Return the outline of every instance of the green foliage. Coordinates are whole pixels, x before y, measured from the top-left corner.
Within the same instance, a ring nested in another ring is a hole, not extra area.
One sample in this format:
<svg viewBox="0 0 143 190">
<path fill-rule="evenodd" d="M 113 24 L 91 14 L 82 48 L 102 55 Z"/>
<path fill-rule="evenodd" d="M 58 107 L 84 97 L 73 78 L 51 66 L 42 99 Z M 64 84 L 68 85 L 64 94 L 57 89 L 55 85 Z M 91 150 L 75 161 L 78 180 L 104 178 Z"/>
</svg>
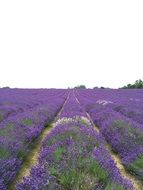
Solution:
<svg viewBox="0 0 143 190">
<path fill-rule="evenodd" d="M 54 155 L 56 159 L 56 160 L 60 160 L 62 156 L 66 151 L 67 150 L 63 147 L 59 147 L 55 150 Z"/>
<path fill-rule="evenodd" d="M 70 139 L 72 136 L 72 139 L 76 140 L 79 133 L 79 129 L 75 126 L 72 126 L 74 127 L 70 127 L 74 130 L 67 131 L 67 132 L 55 135 L 54 138 L 50 139 L 47 143 L 47 145 L 51 145 L 50 146 L 58 141 L 64 141 L 66 139 Z"/>
<path fill-rule="evenodd" d="M 3 116 L 0 112 L 0 123 L 3 119 Z"/>
<path fill-rule="evenodd" d="M 99 181 L 100 182 L 104 184 L 107 184 L 108 179 L 108 175 L 106 171 L 102 169 L 100 165 L 99 166 L 99 162 L 98 164 L 97 161 L 93 159 L 89 158 L 88 157 L 89 160 L 88 167 L 86 166 L 88 170 L 88 172 L 94 176 L 96 176 Z"/>
<path fill-rule="evenodd" d="M 73 186 L 71 185 L 75 183 L 75 180 L 77 181 L 78 184 L 78 181 L 76 180 L 77 178 L 78 177 L 81 175 L 77 175 L 77 174 L 76 170 L 72 169 L 70 171 L 66 171 L 63 175 L 60 176 L 59 180 L 61 184 L 64 188 L 64 189 L 68 189 L 71 187 L 69 186 Z"/>
<path fill-rule="evenodd" d="M 19 150 L 18 155 L 18 157 L 23 159 L 24 161 L 26 159 L 27 153 L 25 150 Z"/>
<path fill-rule="evenodd" d="M 79 85 L 73 88 L 77 89 L 86 89 L 86 86 L 84 85 Z"/>
<path fill-rule="evenodd" d="M 9 154 L 10 155 L 8 151 L 9 150 L 4 149 L 6 148 L 0 147 L 0 159 L 3 159 L 8 158 Z"/>
<path fill-rule="evenodd" d="M 119 120 L 113 120 L 112 125 L 114 127 L 113 130 L 116 129 L 114 130 L 119 129 L 125 129 L 130 128 L 130 126 L 126 121 L 118 119 Z"/>
<path fill-rule="evenodd" d="M 4 136 L 9 137 L 11 134 L 14 128 L 15 127 L 13 123 L 8 123 L 10 124 L 6 124 L 8 125 L 6 126 L 0 130 L 0 136 Z"/>
<path fill-rule="evenodd" d="M 50 171 L 49 171 L 51 175 L 57 176 L 58 175 L 58 171 L 54 165 L 50 168 Z"/>
<path fill-rule="evenodd" d="M 129 165 L 128 170 L 132 172 L 138 174 L 136 175 L 141 175 L 139 177 L 142 181 L 143 179 L 143 174 L 142 176 L 143 172 L 143 155 L 141 155 L 138 157 Z"/>
<path fill-rule="evenodd" d="M 119 120 L 114 120 L 112 123 L 112 131 L 116 131 L 117 133 L 121 135 L 122 138 L 121 143 L 121 144 L 127 142 L 128 145 L 130 141 L 131 142 L 133 141 L 140 145 L 143 145 L 143 131 L 141 129 L 137 128 L 136 128 L 129 123 L 125 122 L 127 121 Z"/>
<path fill-rule="evenodd" d="M 119 190 L 124 190 L 126 189 L 122 186 L 114 183 L 111 183 L 107 185 L 105 189 L 106 190 L 114 190 L 112 189 Z"/>
<path fill-rule="evenodd" d="M 99 164 L 94 159 L 90 158 L 79 158 L 77 161 L 77 163 L 78 167 L 72 168 L 71 169 L 66 171 L 58 177 L 61 184 L 64 188 L 65 190 L 68 189 L 75 190 L 73 189 L 80 190 L 90 190 L 96 186 L 97 185 L 102 184 L 102 186 L 106 186 L 107 183 L 109 179 L 107 174 L 105 170 L 103 170 Z"/>
<path fill-rule="evenodd" d="M 95 159 L 91 157 L 91 152 L 95 146 L 99 146 L 98 145 L 95 140 L 93 140 L 92 136 L 85 135 L 78 127 L 72 126 L 70 130 L 65 131 L 64 133 L 60 133 L 55 136 L 52 140 L 53 141 L 48 140 L 48 141 L 45 145 L 50 143 L 50 145 L 55 144 L 58 140 L 63 141 L 67 139 L 71 139 L 75 142 L 74 143 L 71 147 L 60 147 L 56 148 L 52 154 L 53 161 L 49 169 L 50 174 L 55 176 L 57 180 L 60 184 L 61 185 L 63 190 L 68 190 L 66 189 L 75 190 L 89 190 L 93 189 L 97 187 L 104 187 L 108 184 L 109 178 L 107 171 L 101 167 L 101 165 Z M 82 153 L 85 151 L 89 153 L 90 154 L 86 156 Z M 88 143 L 84 144 L 83 143 L 85 138 Z M 75 155 L 73 155 L 73 152 L 75 152 Z"/>
<path fill-rule="evenodd" d="M 24 125 L 29 126 L 31 126 L 33 123 L 32 119 L 28 118 L 23 118 L 25 119 L 22 119 L 21 123 Z"/>
<path fill-rule="evenodd" d="M 96 86 L 92 88 L 96 90 L 97 89 L 111 89 L 109 87 L 99 86 L 101 87 Z"/>
<path fill-rule="evenodd" d="M 135 88 L 140 88 L 138 89 L 143 88 L 143 82 L 140 78 L 139 80 L 136 80 L 134 84 L 127 84 L 129 85 L 122 87 L 125 88 L 132 88 L 130 89 Z"/>
<path fill-rule="evenodd" d="M 80 121 L 81 125 L 82 124 L 87 127 L 88 127 L 88 124 L 86 120 L 82 119 Z"/>
</svg>

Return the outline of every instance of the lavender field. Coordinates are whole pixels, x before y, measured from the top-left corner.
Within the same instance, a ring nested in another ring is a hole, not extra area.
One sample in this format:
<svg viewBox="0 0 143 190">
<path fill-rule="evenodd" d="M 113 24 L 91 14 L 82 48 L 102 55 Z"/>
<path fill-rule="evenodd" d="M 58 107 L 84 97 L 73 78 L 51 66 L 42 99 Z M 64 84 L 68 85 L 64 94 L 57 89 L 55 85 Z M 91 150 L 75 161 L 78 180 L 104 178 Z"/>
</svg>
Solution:
<svg viewBox="0 0 143 190">
<path fill-rule="evenodd" d="M 121 89 L 117 90 L 105 89 L 31 89 L 10 89 L 0 89 L 0 190 L 143 190 L 143 90 L 132 89 Z"/>
</svg>

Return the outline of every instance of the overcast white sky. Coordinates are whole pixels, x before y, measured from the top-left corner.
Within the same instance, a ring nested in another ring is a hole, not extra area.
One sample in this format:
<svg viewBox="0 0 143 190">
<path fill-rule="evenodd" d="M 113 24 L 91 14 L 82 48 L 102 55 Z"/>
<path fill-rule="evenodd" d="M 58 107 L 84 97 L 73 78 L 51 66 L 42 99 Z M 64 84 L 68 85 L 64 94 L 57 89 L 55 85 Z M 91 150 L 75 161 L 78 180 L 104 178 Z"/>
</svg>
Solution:
<svg viewBox="0 0 143 190">
<path fill-rule="evenodd" d="M 1 0 L 0 3 L 0 87 L 6 86 L 24 88 L 41 88 L 45 87 L 48 88 L 55 87 L 60 88 L 73 87 L 82 83 L 88 87 L 101 86 L 111 87 L 115 88 L 120 87 L 128 83 L 132 83 L 139 78 L 143 79 L 143 1 L 141 0 L 86 0 L 23 0 Z"/>
</svg>

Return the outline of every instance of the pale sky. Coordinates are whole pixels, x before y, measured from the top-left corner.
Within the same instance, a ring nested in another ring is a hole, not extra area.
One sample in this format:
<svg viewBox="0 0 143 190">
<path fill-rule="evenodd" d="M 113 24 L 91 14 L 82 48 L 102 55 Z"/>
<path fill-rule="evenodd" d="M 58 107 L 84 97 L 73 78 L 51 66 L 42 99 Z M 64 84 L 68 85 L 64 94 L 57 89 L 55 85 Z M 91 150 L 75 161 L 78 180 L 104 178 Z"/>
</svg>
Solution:
<svg viewBox="0 0 143 190">
<path fill-rule="evenodd" d="M 128 83 L 132 83 L 139 78 L 143 79 L 143 0 L 88 0 L 37 0 L 1 0 L 0 3 L 0 87 L 9 86 L 9 87 L 30 88 L 62 88 L 73 87 L 82 84 L 86 85 L 88 88 L 96 86 L 102 86 L 116 88 L 126 85 Z"/>
</svg>

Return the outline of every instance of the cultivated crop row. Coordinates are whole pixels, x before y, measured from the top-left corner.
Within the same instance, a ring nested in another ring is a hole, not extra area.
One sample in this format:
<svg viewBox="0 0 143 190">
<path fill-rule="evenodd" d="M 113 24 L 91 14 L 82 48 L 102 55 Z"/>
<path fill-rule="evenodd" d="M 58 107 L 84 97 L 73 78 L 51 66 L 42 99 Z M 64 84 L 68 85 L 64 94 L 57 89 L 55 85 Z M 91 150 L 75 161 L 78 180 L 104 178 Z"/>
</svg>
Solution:
<svg viewBox="0 0 143 190">
<path fill-rule="evenodd" d="M 143 121 L 142 123 L 143 115 L 143 99 L 142 90 L 109 90 L 104 90 L 80 90 L 76 92 L 77 96 L 79 99 L 83 108 L 90 114 L 94 122 L 98 127 L 108 143 L 111 145 L 113 151 L 117 153 L 120 157 L 125 168 L 143 184 Z"/>
<path fill-rule="evenodd" d="M 132 183 L 128 180 L 124 178 L 117 167 L 109 152 L 107 148 L 106 149 L 107 144 L 103 136 L 95 130 L 89 118 L 84 110 L 77 101 L 73 91 L 71 91 L 65 105 L 60 114 L 56 119 L 53 124 L 53 128 L 42 143 L 38 162 L 31 170 L 30 175 L 24 178 L 16 187 L 17 190 L 28 190 L 35 189 L 43 190 L 47 189 L 52 190 L 69 190 L 67 189 L 76 190 L 86 190 L 101 189 L 108 190 L 112 189 L 121 190 L 133 189 Z"/>
<path fill-rule="evenodd" d="M 0 124 L 0 189 L 5 190 L 13 180 L 18 172 L 21 166 L 27 155 L 32 148 L 33 145 L 45 126 L 47 126 L 55 116 L 61 107 L 65 100 L 68 92 L 63 91 L 59 93 L 59 91 L 49 92 L 51 91 L 45 92 L 40 92 L 40 94 L 34 90 L 29 93 L 29 92 L 24 91 L 17 92 L 13 94 L 12 92 L 6 93 L 12 93 L 13 95 L 12 97 L 8 96 L 8 97 L 3 96 L 3 105 L 6 100 L 10 103 L 15 105 L 16 108 L 20 106 L 23 110 L 23 104 L 29 106 L 29 110 L 28 108 L 21 113 L 17 112 L 17 114 L 12 115 L 4 119 Z M 37 106 L 33 105 L 36 104 L 36 97 L 34 96 L 39 96 Z M 24 95 L 23 102 L 21 101 L 22 97 L 21 93 L 25 93 Z M 32 99 L 31 94 L 35 93 Z M 13 96 L 16 97 L 13 101 Z M 41 94 L 41 100 L 39 99 Z M 31 107 L 32 105 L 35 107 Z M 21 103 L 19 106 L 20 101 Z M 4 106 L 3 109 L 4 111 Z"/>
</svg>

